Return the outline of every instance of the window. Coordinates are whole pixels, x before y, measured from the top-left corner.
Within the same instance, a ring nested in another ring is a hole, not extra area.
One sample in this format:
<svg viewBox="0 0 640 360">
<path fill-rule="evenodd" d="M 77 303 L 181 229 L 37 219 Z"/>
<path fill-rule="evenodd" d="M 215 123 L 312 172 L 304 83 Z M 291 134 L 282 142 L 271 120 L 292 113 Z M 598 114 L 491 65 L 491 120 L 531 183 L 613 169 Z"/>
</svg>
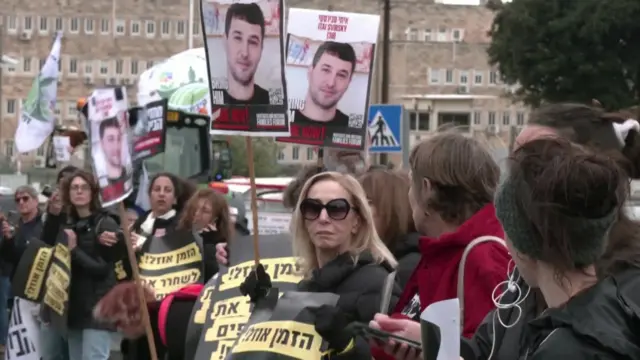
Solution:
<svg viewBox="0 0 640 360">
<path fill-rule="evenodd" d="M 31 59 L 30 57 L 26 57 L 23 61 L 23 72 L 28 73 L 30 73 L 32 70 Z"/>
<path fill-rule="evenodd" d="M 93 65 L 91 61 L 85 61 L 84 66 L 84 75 L 93 75 Z"/>
<path fill-rule="evenodd" d="M 46 61 L 46 59 L 39 59 L 39 62 L 38 69 L 42 69 L 43 68 Z"/>
<path fill-rule="evenodd" d="M 14 144 L 13 140 L 5 140 L 5 155 L 9 157 L 12 157 L 14 153 Z"/>
<path fill-rule="evenodd" d="M 412 111 L 409 116 L 410 124 L 410 129 L 412 130 L 429 131 L 430 114 L 429 112 Z"/>
<path fill-rule="evenodd" d="M 108 75 L 109 71 L 109 63 L 106 61 L 101 61 L 100 63 L 100 67 L 99 69 L 100 75 Z"/>
<path fill-rule="evenodd" d="M 464 30 L 460 29 L 454 29 L 452 32 L 452 38 L 454 42 L 461 42 L 463 38 L 463 36 Z"/>
<path fill-rule="evenodd" d="M 75 118 L 77 114 L 77 105 L 75 101 L 67 101 L 67 114 L 66 112 L 67 117 L 71 118 Z"/>
<path fill-rule="evenodd" d="M 84 22 L 84 30 L 86 34 L 93 34 L 94 32 L 94 20 L 92 19 L 85 19 Z"/>
<path fill-rule="evenodd" d="M 33 29 L 32 18 L 31 16 L 27 16 L 24 18 L 23 29 L 23 30 L 27 31 L 31 31 Z"/>
<path fill-rule="evenodd" d="M 79 19 L 77 18 L 74 18 L 70 19 L 69 31 L 72 33 L 78 33 L 79 31 Z"/>
<path fill-rule="evenodd" d="M 451 69 L 446 69 L 445 76 L 445 84 L 453 84 L 453 70 Z"/>
<path fill-rule="evenodd" d="M 132 60 L 130 66 L 130 74 L 133 75 L 137 75 L 139 70 L 138 69 L 138 61 L 136 60 Z"/>
<path fill-rule="evenodd" d="M 510 125 L 510 112 L 504 112 L 502 121 L 503 125 Z"/>
<path fill-rule="evenodd" d="M 498 82 L 498 76 L 497 71 L 490 71 L 489 76 L 489 84 L 492 85 L 496 85 Z"/>
<path fill-rule="evenodd" d="M 110 20 L 108 19 L 101 19 L 100 30 L 101 34 L 103 34 L 105 35 L 110 33 Z"/>
<path fill-rule="evenodd" d="M 200 26 L 199 22 L 195 21 L 193 23 L 193 29 L 192 31 L 193 35 L 200 35 Z"/>
<path fill-rule="evenodd" d="M 181 20 L 176 23 L 176 36 L 177 36 L 181 37 L 185 35 L 185 21 Z"/>
<path fill-rule="evenodd" d="M 154 61 L 150 60 L 151 61 L 147 61 L 146 64 L 146 69 L 149 69 L 154 66 Z"/>
<path fill-rule="evenodd" d="M 283 150 L 279 151 L 278 155 L 277 160 L 281 161 L 285 159 L 285 155 L 283 151 L 281 151 Z"/>
<path fill-rule="evenodd" d="M 469 84 L 468 83 L 469 79 L 469 72 L 465 70 L 461 70 L 459 73 L 459 83 L 463 85 Z"/>
<path fill-rule="evenodd" d="M 62 71 L 62 63 L 61 59 L 58 59 L 57 63 L 58 67 L 58 73 L 60 74 Z M 45 61 L 46 63 L 46 58 Z"/>
<path fill-rule="evenodd" d="M 76 74 L 78 73 L 78 69 L 77 60 L 75 59 L 69 59 L 68 69 L 68 73 L 71 74 Z"/>
<path fill-rule="evenodd" d="M 36 156 L 43 156 L 45 155 L 45 151 L 46 145 L 43 144 L 38 148 L 36 152 Z"/>
<path fill-rule="evenodd" d="M 418 33 L 417 29 L 409 28 L 407 28 L 405 32 L 406 38 L 406 40 L 411 41 L 417 41 L 418 39 Z"/>
<path fill-rule="evenodd" d="M 57 115 L 60 115 L 62 110 L 62 105 L 61 101 L 56 101 L 54 109 L 54 113 Z"/>
<path fill-rule="evenodd" d="M 12 15 L 8 15 L 7 18 L 6 27 L 7 31 L 12 32 L 16 32 L 17 30 L 17 20 L 16 16 Z"/>
<path fill-rule="evenodd" d="M 8 99 L 6 103 L 6 110 L 5 114 L 15 114 L 16 112 L 16 100 L 14 99 Z"/>
<path fill-rule="evenodd" d="M 125 20 L 119 19 L 115 21 L 115 29 L 116 35 L 124 35 L 125 33 L 125 28 L 126 24 Z"/>
<path fill-rule="evenodd" d="M 473 124 L 476 125 L 480 125 L 481 123 L 481 112 L 477 111 L 473 113 Z"/>
<path fill-rule="evenodd" d="M 115 63 L 115 73 L 118 75 L 122 75 L 123 73 L 123 60 L 116 60 Z"/>
<path fill-rule="evenodd" d="M 161 22 L 161 34 L 162 36 L 166 36 L 170 35 L 170 22 L 166 20 Z"/>
<path fill-rule="evenodd" d="M 448 30 L 445 28 L 440 28 L 438 32 L 437 39 L 438 42 L 446 42 L 448 39 Z"/>
<path fill-rule="evenodd" d="M 299 146 L 293 146 L 292 149 L 292 160 L 298 160 L 299 158 Z"/>
<path fill-rule="evenodd" d="M 440 70 L 438 69 L 431 69 L 430 67 L 429 71 L 430 75 L 429 76 L 429 82 L 432 84 L 438 84 L 440 80 Z"/>
<path fill-rule="evenodd" d="M 525 114 L 522 112 L 517 112 L 516 117 L 517 126 L 523 126 L 525 123 Z"/>
<path fill-rule="evenodd" d="M 474 84 L 477 85 L 482 85 L 483 83 L 483 72 L 481 71 L 474 71 Z"/>
<path fill-rule="evenodd" d="M 59 17 L 55 19 L 55 31 L 63 31 L 63 19 Z"/>
<path fill-rule="evenodd" d="M 140 27 L 140 21 L 131 21 L 131 35 L 140 35 L 141 30 Z"/>
<path fill-rule="evenodd" d="M 15 65 L 11 64 L 7 64 L 9 65 L 6 65 L 6 69 L 8 73 L 15 73 L 16 71 L 16 69 Z"/>
<path fill-rule="evenodd" d="M 313 160 L 314 156 L 314 152 L 313 148 L 309 147 L 308 149 L 307 147 L 307 160 Z"/>
<path fill-rule="evenodd" d="M 154 37 L 155 35 L 155 22 L 150 20 L 146 20 L 148 21 L 145 21 L 146 31 L 146 35 L 149 37 Z"/>
<path fill-rule="evenodd" d="M 39 22 L 39 31 L 42 33 L 47 33 L 48 31 L 48 18 L 46 17 L 40 17 Z"/>
<path fill-rule="evenodd" d="M 496 121 L 496 113 L 492 111 L 491 110 L 488 114 L 488 124 L 491 125 L 495 125 Z"/>
<path fill-rule="evenodd" d="M 432 41 L 432 30 L 430 29 L 424 29 L 423 32 L 423 41 L 427 42 Z"/>
</svg>

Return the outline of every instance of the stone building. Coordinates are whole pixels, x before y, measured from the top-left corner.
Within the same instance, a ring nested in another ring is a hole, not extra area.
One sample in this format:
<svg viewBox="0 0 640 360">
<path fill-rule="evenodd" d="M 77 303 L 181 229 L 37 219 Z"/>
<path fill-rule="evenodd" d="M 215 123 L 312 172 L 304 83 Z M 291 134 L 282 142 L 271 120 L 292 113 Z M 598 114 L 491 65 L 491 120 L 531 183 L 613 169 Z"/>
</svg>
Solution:
<svg viewBox="0 0 640 360">
<path fill-rule="evenodd" d="M 17 65 L 4 65 L 0 78 L 0 155 L 13 156 L 13 140 L 20 103 L 27 95 L 33 79 L 49 51 L 55 31 L 60 30 L 64 32 L 57 112 L 62 123 L 76 121 L 75 103 L 78 98 L 87 95 L 95 86 L 114 82 L 128 86 L 130 95 L 135 94 L 136 77 L 153 64 L 188 48 L 189 0 L 138 0 L 132 1 L 102 0 L 86 1 L 76 0 L 36 1 L 4 0 L 0 12 L 0 53 L 19 61 Z M 507 100 L 509 89 L 500 84 L 498 73 L 488 65 L 485 51 L 489 40 L 487 33 L 492 21 L 492 13 L 484 7 L 439 4 L 428 0 L 393 0 L 391 13 L 390 103 L 403 104 L 411 116 L 412 142 L 419 140 L 444 123 L 452 122 L 469 127 L 470 133 L 479 132 L 497 135 L 507 141 L 512 127 L 521 126 L 526 120 L 526 109 Z M 287 6 L 382 14 L 382 1 L 376 0 L 286 0 Z M 314 162 L 315 152 L 305 147 L 286 144 L 278 158 L 283 163 Z M 372 104 L 380 102 L 380 71 L 376 68 L 369 98 Z M 44 148 L 20 158 L 37 166 L 43 164 Z M 195 5 L 194 47 L 202 46 L 197 0 Z M 376 67 L 380 67 L 381 46 L 377 46 Z"/>
</svg>

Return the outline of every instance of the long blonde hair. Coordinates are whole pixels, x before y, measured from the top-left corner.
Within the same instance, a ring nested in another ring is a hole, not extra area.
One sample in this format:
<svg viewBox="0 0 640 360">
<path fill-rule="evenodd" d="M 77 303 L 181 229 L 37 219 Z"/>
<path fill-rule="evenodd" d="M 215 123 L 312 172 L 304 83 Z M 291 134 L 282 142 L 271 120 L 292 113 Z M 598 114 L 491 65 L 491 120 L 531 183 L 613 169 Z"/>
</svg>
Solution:
<svg viewBox="0 0 640 360">
<path fill-rule="evenodd" d="M 315 249 L 305 224 L 305 220 L 300 212 L 300 204 L 306 198 L 311 187 L 318 182 L 327 180 L 336 182 L 348 192 L 352 198 L 353 206 L 357 209 L 357 213 L 362 223 L 357 234 L 352 237 L 350 247 L 348 251 L 352 256 L 355 262 L 363 251 L 369 250 L 376 263 L 386 262 L 393 267 L 397 267 L 397 261 L 381 240 L 376 230 L 371 209 L 368 203 L 366 195 L 360 183 L 352 176 L 335 172 L 323 172 L 312 177 L 306 182 L 301 192 L 290 223 L 290 230 L 292 235 L 293 253 L 299 259 L 301 268 L 305 277 L 309 277 L 312 271 L 319 267 Z"/>
</svg>

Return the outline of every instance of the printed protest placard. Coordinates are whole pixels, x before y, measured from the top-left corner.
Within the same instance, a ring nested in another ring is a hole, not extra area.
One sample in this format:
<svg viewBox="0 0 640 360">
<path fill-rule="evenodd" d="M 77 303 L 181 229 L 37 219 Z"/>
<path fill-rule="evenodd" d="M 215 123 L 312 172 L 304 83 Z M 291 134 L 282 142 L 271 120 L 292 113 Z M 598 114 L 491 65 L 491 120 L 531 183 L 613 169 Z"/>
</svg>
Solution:
<svg viewBox="0 0 640 360">
<path fill-rule="evenodd" d="M 211 134 L 218 134 L 256 136 L 289 136 L 289 127 L 287 113 L 283 55 L 284 44 L 283 37 L 282 0 L 257 0 L 253 1 L 223 0 L 201 0 L 202 25 L 204 30 L 211 100 Z"/>
<path fill-rule="evenodd" d="M 135 114 L 130 114 L 137 117 L 133 131 L 133 161 L 142 160 L 148 158 L 164 151 L 165 143 L 165 137 L 166 133 L 164 124 L 167 112 L 167 99 L 150 102 L 139 108 L 135 109 Z"/>
<path fill-rule="evenodd" d="M 41 360 L 39 335 L 40 331 L 39 323 L 36 317 L 39 312 L 39 304 L 16 297 L 15 297 L 13 306 L 9 320 L 4 357 L 5 360 Z"/>
<path fill-rule="evenodd" d="M 122 87 L 95 89 L 89 99 L 88 118 L 94 174 L 98 180 L 100 189 L 103 206 L 109 206 L 126 198 L 133 190 L 132 176 L 133 172 L 129 136 L 128 106 L 125 88 Z"/>
<path fill-rule="evenodd" d="M 289 137 L 280 137 L 278 141 L 320 146 L 334 147 L 355 150 L 364 149 L 366 141 L 368 97 L 373 65 L 373 60 L 379 25 L 379 16 L 362 14 L 335 12 L 294 8 L 288 11 L 286 73 L 289 116 L 291 123 L 291 132 Z"/>
<path fill-rule="evenodd" d="M 70 151 L 72 148 L 70 142 L 70 136 L 53 136 L 53 145 L 55 156 L 56 161 L 61 162 L 66 162 L 70 161 L 71 154 Z"/>
</svg>

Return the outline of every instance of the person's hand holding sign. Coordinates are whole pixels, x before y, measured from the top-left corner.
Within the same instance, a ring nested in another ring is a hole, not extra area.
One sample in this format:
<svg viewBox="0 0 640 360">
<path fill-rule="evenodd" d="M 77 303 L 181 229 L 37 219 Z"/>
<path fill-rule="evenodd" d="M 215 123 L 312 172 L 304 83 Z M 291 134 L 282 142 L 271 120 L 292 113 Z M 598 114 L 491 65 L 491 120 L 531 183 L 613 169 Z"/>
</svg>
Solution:
<svg viewBox="0 0 640 360">
<path fill-rule="evenodd" d="M 105 231 L 100 234 L 99 239 L 100 244 L 104 245 L 105 246 L 110 247 L 114 245 L 118 242 L 117 234 L 115 232 Z"/>
</svg>

